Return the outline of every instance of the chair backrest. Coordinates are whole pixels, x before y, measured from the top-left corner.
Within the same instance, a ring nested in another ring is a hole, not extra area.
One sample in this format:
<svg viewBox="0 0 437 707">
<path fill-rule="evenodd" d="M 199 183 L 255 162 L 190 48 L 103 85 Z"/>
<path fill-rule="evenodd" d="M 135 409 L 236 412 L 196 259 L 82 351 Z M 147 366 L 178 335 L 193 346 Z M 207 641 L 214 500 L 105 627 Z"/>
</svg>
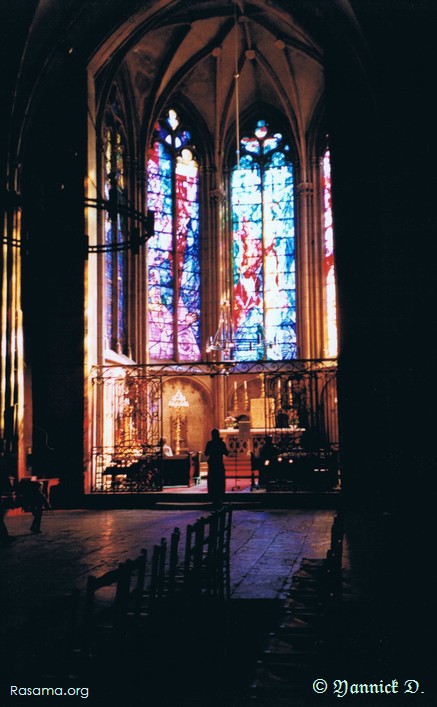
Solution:
<svg viewBox="0 0 437 707">
<path fill-rule="evenodd" d="M 199 595 L 201 591 L 201 576 L 204 536 L 206 519 L 202 516 L 193 524 L 188 524 L 186 532 L 186 537 L 184 563 L 184 589 L 185 595 L 188 600 L 193 599 Z"/>
<path fill-rule="evenodd" d="M 159 599 L 163 598 L 165 586 L 165 568 L 167 549 L 167 542 L 165 538 L 161 538 L 160 544 L 153 547 L 151 570 L 151 576 L 149 588 L 149 599 L 151 603 Z"/>
<path fill-rule="evenodd" d="M 129 601 L 134 615 L 139 616 L 141 612 L 142 600 L 145 585 L 145 581 L 147 561 L 147 549 L 142 549 L 139 556 L 133 560 L 127 560 L 126 567 L 129 574 L 129 586 L 130 590 Z M 133 588 L 132 585 L 132 579 L 133 581 Z"/>
<path fill-rule="evenodd" d="M 130 573 L 127 563 L 119 563 L 118 567 L 99 576 L 89 575 L 87 582 L 83 620 L 82 643 L 83 650 L 88 651 L 93 633 L 96 628 L 97 617 L 109 617 L 109 623 L 114 632 L 121 636 L 125 627 L 130 587 Z M 98 596 L 101 591 L 105 595 L 97 605 Z M 114 589 L 108 595 L 107 589 Z"/>
<path fill-rule="evenodd" d="M 167 552 L 167 542 L 166 538 L 161 538 L 160 545 L 160 550 L 158 568 L 158 581 L 157 585 L 158 595 L 159 598 L 163 598 L 165 591 L 166 564 Z"/>
<path fill-rule="evenodd" d="M 188 599 L 203 597 L 222 597 L 230 595 L 230 561 L 230 541 L 232 522 L 232 511 L 230 506 L 225 506 L 206 517 L 199 518 L 194 524 L 187 526 L 184 566 L 184 588 Z"/>
<path fill-rule="evenodd" d="M 200 562 L 201 560 L 201 584 L 199 589 L 200 593 L 206 596 L 215 596 L 217 593 L 217 558 L 218 548 L 219 526 L 220 511 L 216 510 L 211 515 L 204 519 L 203 530 L 201 541 L 202 544 Z"/>
<path fill-rule="evenodd" d="M 176 578 L 179 565 L 179 545 L 181 534 L 179 528 L 175 527 L 172 533 L 170 541 L 169 566 L 168 571 L 167 592 L 169 596 L 173 596 L 176 589 Z"/>
<path fill-rule="evenodd" d="M 230 549 L 232 525 L 232 507 L 228 505 L 222 507 L 219 512 L 218 525 L 218 537 L 217 554 L 218 592 L 220 596 L 230 598 Z"/>
</svg>

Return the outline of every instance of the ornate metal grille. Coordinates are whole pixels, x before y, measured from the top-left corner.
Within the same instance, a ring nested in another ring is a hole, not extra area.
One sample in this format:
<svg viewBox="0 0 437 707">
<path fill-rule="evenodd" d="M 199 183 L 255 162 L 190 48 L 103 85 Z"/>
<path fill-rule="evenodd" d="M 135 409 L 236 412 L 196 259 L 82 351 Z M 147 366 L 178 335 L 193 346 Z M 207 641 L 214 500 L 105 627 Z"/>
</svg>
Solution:
<svg viewBox="0 0 437 707">
<path fill-rule="evenodd" d="M 278 362 L 238 362 L 229 369 L 218 370 L 205 363 L 178 365 L 161 365 L 104 366 L 93 369 L 91 381 L 92 393 L 92 476 L 91 491 L 141 492 L 162 489 L 160 443 L 163 432 L 163 383 L 173 377 L 192 379 L 201 375 L 210 379 L 219 376 L 223 382 L 223 393 L 226 410 L 251 411 L 246 391 L 248 382 L 255 391 L 253 395 L 264 408 L 261 424 L 252 424 L 251 442 L 254 453 L 263 444 L 265 435 L 271 435 L 282 456 L 303 459 L 317 469 L 329 467 L 338 471 L 337 368 L 335 359 L 319 360 L 297 360 Z M 240 397 L 238 401 L 233 393 L 238 388 Z"/>
<path fill-rule="evenodd" d="M 91 454 L 92 464 L 92 491 L 113 490 L 149 490 L 160 487 L 158 458 L 159 442 L 162 432 L 162 376 L 157 376 L 143 367 L 131 366 L 109 366 L 95 368 L 92 377 L 92 433 L 93 441 Z M 152 460 L 156 474 L 144 473 L 150 472 Z"/>
</svg>

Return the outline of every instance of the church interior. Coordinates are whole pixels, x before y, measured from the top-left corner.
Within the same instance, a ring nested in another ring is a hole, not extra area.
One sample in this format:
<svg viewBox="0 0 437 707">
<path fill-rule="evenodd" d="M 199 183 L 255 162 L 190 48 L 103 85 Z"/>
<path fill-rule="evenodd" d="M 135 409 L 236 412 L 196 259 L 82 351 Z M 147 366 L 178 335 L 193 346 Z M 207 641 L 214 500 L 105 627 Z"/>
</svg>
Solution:
<svg viewBox="0 0 437 707">
<path fill-rule="evenodd" d="M 329 507 L 341 520 L 349 576 L 366 616 L 372 617 L 374 639 L 387 643 L 391 668 L 405 672 L 389 679 L 423 679 L 427 686 L 414 702 L 433 705 L 430 666 L 435 662 L 432 480 L 436 465 L 432 383 L 435 274 L 433 251 L 436 216 L 432 172 L 436 136 L 430 106 L 435 64 L 433 45 L 437 11 L 429 0 L 198 0 L 17 0 L 1 5 L 0 157 L 2 205 L 0 435 L 3 455 L 13 487 L 27 477 L 42 481 L 55 513 L 95 513 L 95 509 L 156 509 L 167 494 L 164 514 L 175 508 L 208 508 L 206 444 L 216 428 L 228 447 L 225 502 L 246 513 L 311 510 L 314 520 Z M 14 572 L 24 538 L 3 550 L 7 570 Z M 267 436 L 272 439 L 276 455 L 264 467 L 260 461 Z M 22 523 L 19 508 L 4 516 L 7 526 Z M 360 668 L 349 663 L 350 678 L 360 682 Z M 245 701 L 224 702 L 222 707 L 246 707 Z M 307 705 L 324 704 L 315 693 Z M 162 453 L 165 439 L 172 456 Z"/>
</svg>

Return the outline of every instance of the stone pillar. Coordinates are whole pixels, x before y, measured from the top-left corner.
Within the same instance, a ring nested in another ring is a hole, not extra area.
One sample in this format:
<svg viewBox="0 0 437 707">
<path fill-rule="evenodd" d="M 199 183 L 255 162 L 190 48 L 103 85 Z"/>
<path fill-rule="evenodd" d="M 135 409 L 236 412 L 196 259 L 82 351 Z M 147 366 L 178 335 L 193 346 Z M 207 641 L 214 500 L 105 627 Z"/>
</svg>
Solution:
<svg viewBox="0 0 437 707">
<path fill-rule="evenodd" d="M 314 186 L 312 182 L 307 181 L 297 184 L 297 194 L 298 198 L 297 209 L 297 220 L 299 232 L 296 236 L 296 283 L 298 357 L 303 359 L 315 357 L 314 327 L 313 318 L 315 309 L 314 302 L 314 289 L 313 285 L 314 267 L 313 245 L 314 241 Z"/>
<path fill-rule="evenodd" d="M 210 227 L 207 250 L 207 256 L 204 268 L 204 290 L 206 302 L 205 322 L 206 326 L 204 348 L 209 337 L 215 334 L 219 324 L 221 305 L 224 300 L 229 300 L 229 248 L 225 242 L 226 237 L 223 232 L 225 201 L 225 192 L 220 188 L 210 189 L 209 196 L 209 219 Z"/>
</svg>

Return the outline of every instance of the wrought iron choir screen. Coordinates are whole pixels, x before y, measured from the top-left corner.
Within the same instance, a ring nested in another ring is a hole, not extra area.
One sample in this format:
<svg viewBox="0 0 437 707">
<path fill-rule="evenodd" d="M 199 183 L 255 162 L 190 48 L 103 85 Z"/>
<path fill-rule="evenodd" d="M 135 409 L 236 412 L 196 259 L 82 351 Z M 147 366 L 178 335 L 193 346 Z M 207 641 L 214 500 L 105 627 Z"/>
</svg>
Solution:
<svg viewBox="0 0 437 707">
<path fill-rule="evenodd" d="M 165 430 L 170 428 L 170 416 L 174 413 L 168 404 L 169 390 L 182 386 L 187 394 L 192 389 L 200 390 L 205 404 L 201 410 L 193 404 L 184 410 L 183 443 L 180 439 L 180 419 L 177 428 L 177 445 L 183 444 L 182 453 L 198 455 L 208 438 L 212 427 L 227 428 L 231 439 L 233 426 L 238 427 L 238 418 L 248 420 L 250 428 L 250 452 L 255 456 L 266 435 L 271 435 L 281 455 L 289 460 L 310 459 L 314 469 L 319 469 L 329 461 L 330 467 L 338 473 L 337 370 L 334 359 L 275 362 L 238 362 L 231 368 L 217 370 L 206 363 L 181 365 L 118 365 L 95 367 L 91 379 L 91 479 L 89 492 L 121 491 L 128 492 L 156 491 L 162 488 L 161 466 L 162 456 L 161 441 Z"/>
</svg>

